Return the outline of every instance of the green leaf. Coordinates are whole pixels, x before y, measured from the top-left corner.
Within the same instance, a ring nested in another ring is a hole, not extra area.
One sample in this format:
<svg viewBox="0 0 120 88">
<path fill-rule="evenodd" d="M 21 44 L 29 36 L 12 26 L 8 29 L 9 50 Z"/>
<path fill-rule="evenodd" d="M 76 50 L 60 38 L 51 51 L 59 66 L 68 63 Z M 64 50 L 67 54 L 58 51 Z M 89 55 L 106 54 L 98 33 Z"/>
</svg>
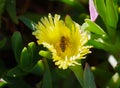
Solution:
<svg viewBox="0 0 120 88">
<path fill-rule="evenodd" d="M 21 32 L 16 32 L 18 31 L 14 32 L 14 34 L 13 34 L 11 39 L 12 43 L 12 47 L 13 49 L 16 61 L 19 63 L 20 59 L 20 55 L 23 47 L 22 37 L 20 33 Z"/>
<path fill-rule="evenodd" d="M 43 60 L 44 64 L 45 72 L 44 70 L 43 80 L 43 84 L 42 88 L 53 88 L 52 85 L 52 81 L 51 77 L 50 68 L 49 68 L 47 60 L 44 58 Z"/>
<path fill-rule="evenodd" d="M 7 83 L 3 78 L 0 78 L 0 88 L 3 88 Z"/>
<path fill-rule="evenodd" d="M 42 50 L 39 52 L 39 56 L 40 55 L 43 57 L 50 59 L 52 58 L 52 56 L 51 52 Z"/>
<path fill-rule="evenodd" d="M 26 71 L 27 67 L 28 69 L 31 62 L 31 58 L 27 48 L 25 47 L 24 47 L 21 53 L 20 62 L 20 68 L 21 66 L 24 71 Z"/>
<path fill-rule="evenodd" d="M 19 66 L 14 67 L 16 68 L 12 68 L 12 69 L 8 71 L 7 76 L 12 77 L 18 77 L 26 75 L 27 73 L 22 70 Z"/>
<path fill-rule="evenodd" d="M 5 43 L 6 45 L 6 40 L 8 39 L 4 38 L 1 40 L 0 41 L 0 48 L 4 47 Z"/>
<path fill-rule="evenodd" d="M 95 46 L 93 47 L 99 49 L 107 50 L 107 48 L 105 47 L 107 47 L 104 42 L 101 42 L 100 38 L 98 39 L 92 39 L 88 41 L 88 44 Z"/>
<path fill-rule="evenodd" d="M 36 54 L 37 52 L 36 48 L 37 50 L 36 45 L 34 42 L 30 42 L 28 45 L 28 47 L 24 47 L 21 53 L 20 62 L 20 66 L 23 70 L 28 72 L 31 71 L 37 62 L 38 61 L 38 57 L 37 56 L 39 55 Z"/>
<path fill-rule="evenodd" d="M 85 65 L 84 76 L 84 87 L 82 88 L 96 88 L 96 87 L 93 74 L 90 69 L 88 64 Z"/>
<path fill-rule="evenodd" d="M 35 23 L 29 19 L 23 16 L 20 16 L 19 19 L 29 28 L 33 31 L 35 31 Z"/>
<path fill-rule="evenodd" d="M 84 86 L 83 79 L 83 72 L 82 65 L 74 65 L 76 66 L 71 66 L 70 69 L 72 70 L 80 84 L 81 84 L 82 88 Z"/>
<path fill-rule="evenodd" d="M 106 34 L 102 28 L 93 22 L 89 19 L 87 19 L 85 20 L 88 25 L 86 25 L 87 27 L 86 26 L 87 30 L 89 30 L 91 32 L 92 32 L 98 35 L 106 36 Z M 83 26 L 84 26 L 84 25 L 83 24 Z"/>
<path fill-rule="evenodd" d="M 65 20 L 65 22 L 68 28 L 72 29 L 72 26 L 74 26 L 74 22 L 73 21 L 69 15 L 66 15 Z"/>
<path fill-rule="evenodd" d="M 44 65 L 42 60 L 39 60 L 35 66 L 34 67 L 31 73 L 32 73 L 39 76 L 42 75 L 43 75 L 44 71 Z"/>
<path fill-rule="evenodd" d="M 114 6 L 114 1 L 112 0 L 106 0 L 106 19 L 107 25 L 114 28 L 113 30 L 116 29 L 117 24 L 118 20 L 118 14 L 117 14 L 115 9 Z"/>
<path fill-rule="evenodd" d="M 4 79 L 7 83 L 8 88 L 33 88 L 29 85 L 23 80 L 17 77 L 9 77 L 5 76 Z"/>
<path fill-rule="evenodd" d="M 107 21 L 106 16 L 106 11 L 105 0 L 94 0 L 95 5 L 97 9 L 97 11 L 105 23 L 106 19 Z"/>
<path fill-rule="evenodd" d="M 0 0 L 0 16 L 2 14 L 4 10 L 5 2 L 7 0 Z"/>
<path fill-rule="evenodd" d="M 16 0 L 7 0 L 6 3 L 6 9 L 10 17 L 15 24 L 18 24 L 18 19 L 16 13 Z"/>
</svg>

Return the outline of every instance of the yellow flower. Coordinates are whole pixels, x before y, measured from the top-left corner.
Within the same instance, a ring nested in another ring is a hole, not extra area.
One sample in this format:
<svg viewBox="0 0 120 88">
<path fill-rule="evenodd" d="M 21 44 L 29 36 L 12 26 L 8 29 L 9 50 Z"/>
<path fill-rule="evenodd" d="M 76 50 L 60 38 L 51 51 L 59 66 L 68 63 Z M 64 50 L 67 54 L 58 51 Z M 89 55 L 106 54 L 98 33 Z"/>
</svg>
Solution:
<svg viewBox="0 0 120 88">
<path fill-rule="evenodd" d="M 91 46 L 87 46 L 85 45 L 87 42 L 89 38 L 89 37 L 86 31 L 81 30 L 79 25 L 78 24 L 74 22 L 71 26 L 71 30 L 70 28 L 66 26 L 65 22 L 62 20 L 60 20 L 60 15 L 55 14 L 55 15 L 53 18 L 51 14 L 49 14 L 48 17 L 49 18 L 45 17 L 41 19 L 41 22 L 38 22 L 37 26 L 36 24 L 36 31 L 34 32 L 33 33 L 38 40 L 37 39 L 38 44 L 42 44 L 52 52 L 52 58 L 55 63 L 59 68 L 66 69 L 70 66 L 79 65 L 81 64 L 76 61 L 79 59 L 84 59 L 86 54 L 90 53 L 89 48 L 90 50 Z"/>
</svg>

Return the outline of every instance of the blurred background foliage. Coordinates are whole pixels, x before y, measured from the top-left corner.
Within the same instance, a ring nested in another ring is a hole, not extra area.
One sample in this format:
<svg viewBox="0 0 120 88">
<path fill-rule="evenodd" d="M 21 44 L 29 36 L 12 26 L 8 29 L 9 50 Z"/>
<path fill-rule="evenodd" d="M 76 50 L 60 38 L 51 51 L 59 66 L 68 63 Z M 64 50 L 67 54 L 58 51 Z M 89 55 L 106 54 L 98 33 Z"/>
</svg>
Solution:
<svg viewBox="0 0 120 88">
<path fill-rule="evenodd" d="M 68 13 L 74 21 L 82 25 L 84 23 L 84 19 L 89 18 L 89 9 L 88 0 L 0 0 L 0 88 L 80 88 L 80 84 L 79 84 L 74 75 L 69 69 L 65 70 L 63 70 L 57 69 L 51 61 L 52 60 L 46 59 L 48 60 L 47 62 L 45 58 L 42 62 L 42 57 L 38 55 L 39 50 L 42 50 L 43 48 L 42 46 L 38 46 L 35 42 L 36 42 L 36 40 L 32 34 L 33 29 L 34 31 L 34 27 L 31 23 L 37 23 L 40 19 L 42 17 L 46 15 L 48 15 L 48 13 L 55 14 L 59 14 L 62 16 L 62 20 Z M 115 72 L 115 71 L 112 67 L 108 62 L 108 58 L 109 54 L 105 51 L 101 49 L 97 49 L 93 48 L 92 51 L 84 61 L 83 59 L 83 67 L 85 66 L 85 62 L 89 63 L 90 67 L 92 68 L 93 74 L 95 78 L 95 82 L 97 86 L 97 88 L 108 88 L 104 86 L 107 84 L 111 84 L 109 80 L 110 80 Z M 99 16 L 96 22 L 96 23 L 100 25 L 103 29 L 104 28 L 104 24 L 101 18 Z M 119 24 L 119 20 L 118 23 L 118 29 L 120 28 Z M 43 66 L 44 63 L 46 63 L 46 66 Z M 110 87 L 113 88 L 120 88 L 118 87 Z M 119 83 L 116 83 L 116 85 L 120 85 Z M 50 85 L 51 82 L 54 85 Z M 43 70 L 46 68 L 48 70 Z M 117 4 L 120 4 L 120 0 L 119 3 Z M 51 74 L 52 76 L 49 75 Z"/>
</svg>

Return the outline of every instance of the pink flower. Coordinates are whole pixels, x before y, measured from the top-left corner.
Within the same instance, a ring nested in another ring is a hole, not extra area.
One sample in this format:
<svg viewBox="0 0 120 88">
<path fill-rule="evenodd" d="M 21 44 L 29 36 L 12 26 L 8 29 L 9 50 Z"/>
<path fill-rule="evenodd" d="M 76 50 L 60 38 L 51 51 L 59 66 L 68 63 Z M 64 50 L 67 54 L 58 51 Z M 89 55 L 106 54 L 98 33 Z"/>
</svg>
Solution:
<svg viewBox="0 0 120 88">
<path fill-rule="evenodd" d="M 90 17 L 91 21 L 95 21 L 97 19 L 98 15 L 98 14 L 95 7 L 93 0 L 89 0 L 89 5 Z"/>
</svg>

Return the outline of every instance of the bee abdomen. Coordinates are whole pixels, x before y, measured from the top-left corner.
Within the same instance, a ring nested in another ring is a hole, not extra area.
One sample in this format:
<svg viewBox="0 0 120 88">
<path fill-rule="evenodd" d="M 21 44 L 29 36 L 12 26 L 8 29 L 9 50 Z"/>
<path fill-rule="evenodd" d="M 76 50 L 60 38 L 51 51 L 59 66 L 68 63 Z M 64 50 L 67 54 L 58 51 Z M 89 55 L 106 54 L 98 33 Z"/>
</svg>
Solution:
<svg viewBox="0 0 120 88">
<path fill-rule="evenodd" d="M 60 42 L 60 47 L 63 53 L 65 51 L 66 47 L 66 38 L 63 36 L 62 35 Z"/>
</svg>

